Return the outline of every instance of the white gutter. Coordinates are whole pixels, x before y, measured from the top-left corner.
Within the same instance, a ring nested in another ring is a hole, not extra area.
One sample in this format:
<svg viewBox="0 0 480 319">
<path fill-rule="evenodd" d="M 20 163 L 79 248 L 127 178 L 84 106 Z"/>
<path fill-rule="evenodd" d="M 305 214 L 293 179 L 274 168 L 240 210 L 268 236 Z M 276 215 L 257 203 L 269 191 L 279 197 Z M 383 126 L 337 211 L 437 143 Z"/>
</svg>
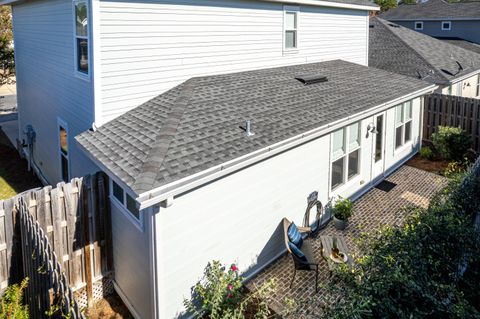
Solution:
<svg viewBox="0 0 480 319">
<path fill-rule="evenodd" d="M 480 69 L 475 70 L 467 74 L 449 81 L 449 84 L 454 84 L 471 77 L 475 75 L 480 73 Z"/>
<path fill-rule="evenodd" d="M 383 111 L 410 99 L 420 96 L 433 91 L 439 87 L 436 85 L 430 85 L 430 86 L 407 95 L 385 103 L 365 111 L 320 127 L 272 145 L 251 153 L 200 172 L 171 183 L 140 194 L 136 199 L 142 209 L 158 204 L 175 196 L 246 167 L 262 160 L 320 137 L 349 124 Z M 93 159 L 97 164 L 99 160 Z M 86 153 L 91 157 L 89 152 Z"/>
</svg>

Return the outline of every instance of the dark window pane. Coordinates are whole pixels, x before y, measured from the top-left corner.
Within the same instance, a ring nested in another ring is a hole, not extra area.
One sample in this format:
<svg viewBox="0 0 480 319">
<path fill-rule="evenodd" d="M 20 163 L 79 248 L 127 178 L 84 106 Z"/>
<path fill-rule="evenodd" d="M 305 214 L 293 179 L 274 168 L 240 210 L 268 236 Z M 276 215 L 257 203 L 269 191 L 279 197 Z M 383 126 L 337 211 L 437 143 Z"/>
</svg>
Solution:
<svg viewBox="0 0 480 319">
<path fill-rule="evenodd" d="M 76 32 L 77 37 L 78 36 L 82 36 L 86 37 L 87 35 L 88 21 L 88 17 L 87 6 L 86 2 L 80 2 L 75 5 Z"/>
<path fill-rule="evenodd" d="M 352 178 L 353 177 L 359 173 L 359 150 L 357 150 L 349 154 L 348 159 L 348 179 Z"/>
<path fill-rule="evenodd" d="M 396 134 L 395 147 L 397 148 L 403 145 L 402 140 L 402 126 L 401 126 L 397 128 L 396 129 Z"/>
<path fill-rule="evenodd" d="M 88 40 L 86 39 L 77 38 L 77 65 L 78 71 L 85 73 L 88 73 Z"/>
<path fill-rule="evenodd" d="M 378 133 L 375 136 L 376 140 L 375 151 L 375 162 L 377 162 L 382 159 L 383 152 L 382 152 L 383 132 L 383 115 L 377 117 L 376 122 L 376 129 Z"/>
<path fill-rule="evenodd" d="M 62 177 L 63 181 L 68 182 L 69 180 L 69 175 L 68 170 L 69 172 L 68 165 L 68 160 L 66 156 L 62 155 L 60 155 L 61 157 L 61 165 Z"/>
<path fill-rule="evenodd" d="M 344 166 L 344 157 L 342 157 L 332 163 L 332 170 L 331 181 L 332 189 L 336 188 L 337 187 L 342 184 L 343 184 Z"/>
<path fill-rule="evenodd" d="M 60 126 L 59 128 L 60 142 L 60 148 L 62 153 L 66 155 L 68 155 L 68 147 L 67 132 L 64 128 Z"/>
<path fill-rule="evenodd" d="M 112 192 L 115 198 L 123 204 L 124 202 L 123 190 L 116 182 L 112 181 L 113 188 Z"/>
<path fill-rule="evenodd" d="M 134 215 L 136 219 L 139 219 L 139 211 L 137 207 L 136 202 L 128 193 L 126 196 L 126 201 L 127 209 Z"/>
<path fill-rule="evenodd" d="M 410 141 L 412 136 L 411 127 L 412 122 L 410 121 L 405 124 L 405 142 L 406 142 Z"/>
</svg>

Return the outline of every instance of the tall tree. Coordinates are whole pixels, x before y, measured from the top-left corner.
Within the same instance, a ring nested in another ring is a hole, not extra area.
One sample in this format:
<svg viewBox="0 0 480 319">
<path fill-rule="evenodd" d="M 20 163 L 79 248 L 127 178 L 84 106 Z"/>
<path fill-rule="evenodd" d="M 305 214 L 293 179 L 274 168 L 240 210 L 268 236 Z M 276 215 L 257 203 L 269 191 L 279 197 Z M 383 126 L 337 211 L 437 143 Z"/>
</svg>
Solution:
<svg viewBox="0 0 480 319">
<path fill-rule="evenodd" d="M 12 19 L 11 10 L 9 6 L 0 6 L 0 83 L 3 83 L 14 70 L 14 57 L 13 40 L 12 23 Z"/>
<path fill-rule="evenodd" d="M 396 8 L 397 6 L 397 0 L 375 0 L 375 3 L 380 6 L 381 12 L 383 12 L 393 8 Z"/>
</svg>

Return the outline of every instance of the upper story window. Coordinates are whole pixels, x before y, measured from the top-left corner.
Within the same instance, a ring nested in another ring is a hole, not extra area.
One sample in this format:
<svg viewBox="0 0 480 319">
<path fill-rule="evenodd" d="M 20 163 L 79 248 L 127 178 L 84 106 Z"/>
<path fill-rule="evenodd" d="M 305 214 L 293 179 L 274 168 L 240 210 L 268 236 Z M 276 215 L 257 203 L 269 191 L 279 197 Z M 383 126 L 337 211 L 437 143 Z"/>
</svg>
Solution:
<svg viewBox="0 0 480 319">
<path fill-rule="evenodd" d="M 395 148 L 397 149 L 404 145 L 412 140 L 412 103 L 413 102 L 409 101 L 395 107 Z"/>
<path fill-rule="evenodd" d="M 331 190 L 335 189 L 344 184 L 359 174 L 360 147 L 361 143 L 360 121 L 347 127 L 335 131 L 332 135 L 332 148 L 331 179 Z"/>
<path fill-rule="evenodd" d="M 416 21 L 415 24 L 415 30 L 423 30 L 423 22 L 421 21 Z"/>
<path fill-rule="evenodd" d="M 299 7 L 294 7 L 284 6 L 284 42 L 285 40 L 284 46 L 286 50 L 298 49 L 298 19 Z"/>
<path fill-rule="evenodd" d="M 451 30 L 451 21 L 442 21 L 441 29 L 444 30 Z"/>
<path fill-rule="evenodd" d="M 82 74 L 89 75 L 89 48 L 88 41 L 89 43 L 88 34 L 88 8 L 87 1 L 83 0 L 74 1 L 75 21 L 74 35 L 75 37 L 75 57 L 76 71 Z"/>
</svg>

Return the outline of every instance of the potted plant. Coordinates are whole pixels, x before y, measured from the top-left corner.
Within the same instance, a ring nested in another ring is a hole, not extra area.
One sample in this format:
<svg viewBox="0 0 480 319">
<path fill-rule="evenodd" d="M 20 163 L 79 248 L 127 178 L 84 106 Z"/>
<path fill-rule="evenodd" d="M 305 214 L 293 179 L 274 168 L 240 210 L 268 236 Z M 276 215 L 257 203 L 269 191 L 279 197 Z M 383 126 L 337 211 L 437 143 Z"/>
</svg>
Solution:
<svg viewBox="0 0 480 319">
<path fill-rule="evenodd" d="M 352 202 L 347 198 L 339 198 L 335 203 L 333 207 L 334 224 L 336 229 L 340 230 L 344 230 L 346 227 L 348 220 L 351 216 L 353 212 Z"/>
</svg>

